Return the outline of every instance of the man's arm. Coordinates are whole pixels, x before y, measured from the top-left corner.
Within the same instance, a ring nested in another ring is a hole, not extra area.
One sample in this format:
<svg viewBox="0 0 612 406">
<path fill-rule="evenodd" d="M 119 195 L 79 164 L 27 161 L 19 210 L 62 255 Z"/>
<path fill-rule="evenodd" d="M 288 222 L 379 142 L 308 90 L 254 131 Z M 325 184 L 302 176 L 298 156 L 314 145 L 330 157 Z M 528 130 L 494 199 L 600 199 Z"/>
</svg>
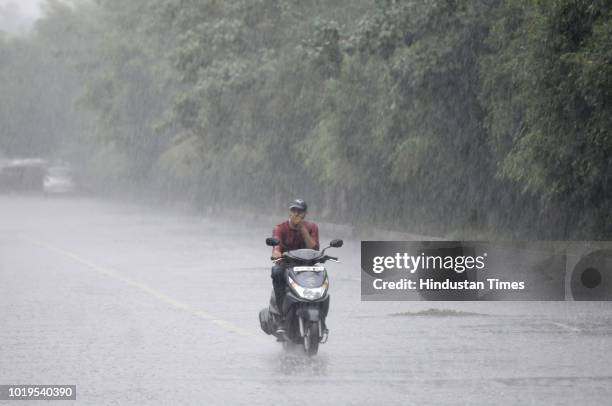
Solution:
<svg viewBox="0 0 612 406">
<path fill-rule="evenodd" d="M 300 229 L 301 233 L 307 248 L 312 249 L 319 250 L 319 245 L 318 228 L 315 223 L 310 223 L 311 227 L 307 227 L 304 223 L 300 223 Z"/>
</svg>

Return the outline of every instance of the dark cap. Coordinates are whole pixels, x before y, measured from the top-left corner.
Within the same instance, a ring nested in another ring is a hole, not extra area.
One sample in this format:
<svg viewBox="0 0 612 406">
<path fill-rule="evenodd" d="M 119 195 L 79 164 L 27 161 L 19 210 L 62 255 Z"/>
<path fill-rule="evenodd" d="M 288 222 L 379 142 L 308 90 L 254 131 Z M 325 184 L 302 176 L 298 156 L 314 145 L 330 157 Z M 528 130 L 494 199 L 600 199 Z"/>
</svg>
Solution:
<svg viewBox="0 0 612 406">
<path fill-rule="evenodd" d="M 289 206 L 289 209 L 296 209 L 304 211 L 307 211 L 307 205 L 305 201 L 301 199 L 297 199 L 293 201 L 292 201 Z"/>
</svg>

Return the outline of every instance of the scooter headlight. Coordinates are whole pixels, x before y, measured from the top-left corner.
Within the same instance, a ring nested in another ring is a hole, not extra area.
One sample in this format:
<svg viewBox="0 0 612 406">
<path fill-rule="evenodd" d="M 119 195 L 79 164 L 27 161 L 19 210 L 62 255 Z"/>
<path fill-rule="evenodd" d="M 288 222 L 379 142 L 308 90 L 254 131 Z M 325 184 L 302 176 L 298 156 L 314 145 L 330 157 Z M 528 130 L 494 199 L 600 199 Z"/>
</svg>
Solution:
<svg viewBox="0 0 612 406">
<path fill-rule="evenodd" d="M 295 282 L 291 277 L 288 277 L 289 284 L 292 290 L 300 297 L 309 300 L 315 300 L 319 299 L 324 296 L 327 290 L 328 286 L 328 279 L 326 278 L 322 286 L 315 288 L 307 288 L 303 287 Z"/>
</svg>

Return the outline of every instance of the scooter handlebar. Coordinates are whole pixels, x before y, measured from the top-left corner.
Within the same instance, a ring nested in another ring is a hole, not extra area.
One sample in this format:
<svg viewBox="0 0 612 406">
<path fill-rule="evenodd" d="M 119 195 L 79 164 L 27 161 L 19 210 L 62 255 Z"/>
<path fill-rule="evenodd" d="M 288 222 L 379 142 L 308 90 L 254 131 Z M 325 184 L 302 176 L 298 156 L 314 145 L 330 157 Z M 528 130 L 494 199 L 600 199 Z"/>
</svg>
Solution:
<svg viewBox="0 0 612 406">
<path fill-rule="evenodd" d="M 324 258 L 324 260 L 330 260 L 334 261 L 339 262 L 339 261 L 338 257 L 330 256 L 331 255 L 326 255 Z M 283 256 L 276 258 L 272 256 L 270 258 L 271 261 L 276 262 L 277 262 L 283 259 L 284 254 Z"/>
</svg>

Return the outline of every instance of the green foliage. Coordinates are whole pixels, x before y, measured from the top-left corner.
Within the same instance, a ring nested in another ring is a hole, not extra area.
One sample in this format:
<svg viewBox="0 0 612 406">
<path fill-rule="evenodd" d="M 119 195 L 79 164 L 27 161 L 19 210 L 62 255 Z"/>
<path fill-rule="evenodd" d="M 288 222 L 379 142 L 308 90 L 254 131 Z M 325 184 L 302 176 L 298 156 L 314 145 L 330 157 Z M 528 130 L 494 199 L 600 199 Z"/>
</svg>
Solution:
<svg viewBox="0 0 612 406">
<path fill-rule="evenodd" d="M 0 88 L 5 102 L 0 106 L 0 149 L 9 154 L 34 153 L 78 158 L 93 183 L 96 178 L 108 192 L 130 189 L 148 191 L 210 205 L 244 201 L 265 209 L 282 207 L 289 198 L 303 196 L 328 219 L 442 234 L 520 236 L 524 238 L 608 238 L 612 233 L 612 104 L 612 8 L 610 0 L 489 0 L 485 2 L 366 0 L 232 0 L 103 0 L 69 3 L 49 0 L 45 15 L 28 38 L 0 37 Z"/>
<path fill-rule="evenodd" d="M 305 41 L 305 45 L 307 56 L 325 78 L 337 77 L 340 71 L 342 61 L 343 57 L 341 49 L 340 38 L 340 29 L 338 25 L 335 21 L 329 21 L 315 20 L 314 25 L 314 31 L 310 38 Z"/>
<path fill-rule="evenodd" d="M 610 172 L 611 168 L 612 142 L 610 138 L 612 102 L 611 94 L 612 64 L 612 9 L 610 2 L 591 2 L 557 1 L 551 4 L 513 1 L 500 8 L 500 14 L 491 36 L 492 53 L 484 61 L 484 99 L 489 107 L 488 125 L 496 142 L 499 161 L 498 171 L 501 176 L 517 182 L 523 190 L 538 197 L 543 213 L 560 206 L 567 217 L 564 232 L 584 239 L 593 234 L 601 237 L 609 235 L 612 225 L 609 214 L 612 207 Z"/>
<path fill-rule="evenodd" d="M 73 123 L 70 116 L 70 101 L 64 98 L 65 93 L 74 89 L 72 82 L 74 75 L 62 69 L 40 44 L 32 43 L 20 38 L 11 38 L 4 41 L 0 46 L 2 54 L 6 57 L 0 64 L 0 90 L 3 100 L 0 104 L 0 150 L 10 156 L 38 156 L 45 155 L 46 151 L 59 148 L 65 140 L 71 138 Z"/>
</svg>

